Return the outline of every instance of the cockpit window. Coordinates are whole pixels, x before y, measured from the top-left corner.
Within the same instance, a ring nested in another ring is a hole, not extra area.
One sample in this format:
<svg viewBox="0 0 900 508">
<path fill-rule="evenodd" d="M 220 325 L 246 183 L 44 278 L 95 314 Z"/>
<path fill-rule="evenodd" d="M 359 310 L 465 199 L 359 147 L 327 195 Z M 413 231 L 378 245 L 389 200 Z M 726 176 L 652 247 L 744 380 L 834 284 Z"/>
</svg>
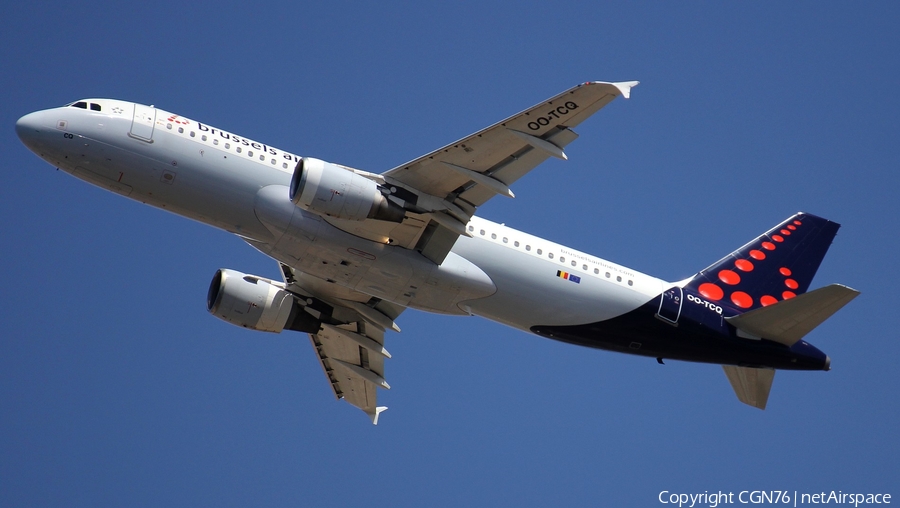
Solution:
<svg viewBox="0 0 900 508">
<path fill-rule="evenodd" d="M 69 105 L 72 107 L 80 108 L 83 109 L 87 109 L 87 103 L 82 101 L 80 101 Z"/>
<path fill-rule="evenodd" d="M 91 103 L 90 105 L 90 109 L 93 111 L 101 111 L 101 107 L 100 105 L 95 103 Z"/>
</svg>

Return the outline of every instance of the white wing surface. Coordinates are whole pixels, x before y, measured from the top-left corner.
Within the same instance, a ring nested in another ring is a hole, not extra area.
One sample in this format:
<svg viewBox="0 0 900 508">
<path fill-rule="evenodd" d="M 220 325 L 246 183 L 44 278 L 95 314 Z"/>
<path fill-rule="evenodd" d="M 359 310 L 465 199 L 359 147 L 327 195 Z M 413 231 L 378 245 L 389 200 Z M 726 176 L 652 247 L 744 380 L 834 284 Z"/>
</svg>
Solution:
<svg viewBox="0 0 900 508">
<path fill-rule="evenodd" d="M 473 210 L 497 194 L 511 196 L 508 186 L 549 157 L 566 158 L 563 148 L 578 136 L 570 130 L 621 94 L 627 98 L 638 81 L 618 83 L 591 82 L 579 85 L 519 113 L 457 141 L 384 173 L 386 180 Z"/>
<path fill-rule="evenodd" d="M 304 274 L 282 264 L 281 269 L 285 279 L 285 289 L 294 294 L 305 307 L 305 311 L 322 321 L 322 328 L 317 332 L 308 335 L 326 376 L 336 397 L 344 400 L 361 409 L 377 424 L 379 414 L 387 408 L 377 405 L 377 390 L 391 388 L 385 379 L 384 360 L 392 356 L 384 347 L 385 329 L 400 330 L 393 321 L 405 309 L 398 306 Z"/>
<path fill-rule="evenodd" d="M 356 235 L 417 250 L 436 263 L 441 263 L 460 235 L 468 235 L 464 228 L 478 207 L 496 195 L 515 197 L 509 186 L 549 157 L 566 158 L 564 148 L 578 136 L 572 129 L 618 96 L 628 97 L 637 81 L 619 83 L 589 82 L 577 86 L 493 125 L 379 175 L 371 175 L 391 190 L 388 198 L 408 210 L 401 224 L 375 220 L 355 221 L 327 218 L 330 223 Z"/>
</svg>

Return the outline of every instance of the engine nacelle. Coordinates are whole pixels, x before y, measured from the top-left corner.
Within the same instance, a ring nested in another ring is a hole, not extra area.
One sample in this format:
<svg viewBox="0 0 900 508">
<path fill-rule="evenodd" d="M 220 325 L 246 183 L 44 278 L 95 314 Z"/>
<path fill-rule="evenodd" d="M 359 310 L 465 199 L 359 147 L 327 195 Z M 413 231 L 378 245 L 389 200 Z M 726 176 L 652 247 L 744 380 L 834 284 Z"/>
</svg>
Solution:
<svg viewBox="0 0 900 508">
<path fill-rule="evenodd" d="M 214 276 L 209 287 L 207 302 L 209 313 L 234 325 L 261 331 L 279 333 L 285 329 L 314 333 L 318 331 L 321 323 L 303 309 L 290 293 L 250 275 L 227 269 L 219 269 Z"/>
<path fill-rule="evenodd" d="M 342 167 L 313 158 L 302 158 L 295 168 L 290 186 L 290 199 L 297 206 L 317 214 L 343 219 L 359 221 L 369 218 L 394 222 L 402 222 L 405 212 L 400 206 L 386 198 L 380 191 L 377 184 L 371 180 Z"/>
</svg>

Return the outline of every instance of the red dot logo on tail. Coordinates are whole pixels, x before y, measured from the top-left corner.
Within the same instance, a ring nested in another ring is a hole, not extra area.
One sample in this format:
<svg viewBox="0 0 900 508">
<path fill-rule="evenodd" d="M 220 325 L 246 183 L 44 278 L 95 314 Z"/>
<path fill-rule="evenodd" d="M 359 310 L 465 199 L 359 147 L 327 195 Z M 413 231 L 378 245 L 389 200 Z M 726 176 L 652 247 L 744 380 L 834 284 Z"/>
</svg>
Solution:
<svg viewBox="0 0 900 508">
<path fill-rule="evenodd" d="M 744 308 L 750 308 L 753 304 L 753 300 L 751 296 L 744 292 L 740 291 L 737 291 L 731 294 L 731 299 L 733 303 L 739 307 Z"/>
<path fill-rule="evenodd" d="M 740 270 L 745 272 L 749 272 L 753 270 L 754 266 L 749 260 L 740 259 L 735 261 L 735 266 Z"/>
<path fill-rule="evenodd" d="M 710 283 L 702 283 L 698 289 L 701 295 L 702 295 L 710 300 L 715 301 L 721 300 L 724 296 L 723 290 L 718 286 L 714 284 Z"/>
<path fill-rule="evenodd" d="M 737 285 L 741 280 L 739 275 L 735 272 L 731 270 L 721 270 L 718 275 L 720 280 L 726 284 L 731 285 Z"/>
</svg>

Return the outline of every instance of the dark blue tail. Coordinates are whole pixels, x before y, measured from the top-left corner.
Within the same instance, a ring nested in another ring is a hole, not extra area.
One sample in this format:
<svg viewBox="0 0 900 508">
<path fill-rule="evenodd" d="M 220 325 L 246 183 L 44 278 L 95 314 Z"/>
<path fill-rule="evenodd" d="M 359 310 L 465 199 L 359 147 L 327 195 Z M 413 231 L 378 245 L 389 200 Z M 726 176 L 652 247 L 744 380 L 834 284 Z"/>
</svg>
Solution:
<svg viewBox="0 0 900 508">
<path fill-rule="evenodd" d="M 742 312 L 781 301 L 806 292 L 840 225 L 822 218 L 801 212 L 793 216 L 721 260 L 698 273 L 685 287 L 720 305 L 731 307 L 738 312 Z"/>
</svg>

